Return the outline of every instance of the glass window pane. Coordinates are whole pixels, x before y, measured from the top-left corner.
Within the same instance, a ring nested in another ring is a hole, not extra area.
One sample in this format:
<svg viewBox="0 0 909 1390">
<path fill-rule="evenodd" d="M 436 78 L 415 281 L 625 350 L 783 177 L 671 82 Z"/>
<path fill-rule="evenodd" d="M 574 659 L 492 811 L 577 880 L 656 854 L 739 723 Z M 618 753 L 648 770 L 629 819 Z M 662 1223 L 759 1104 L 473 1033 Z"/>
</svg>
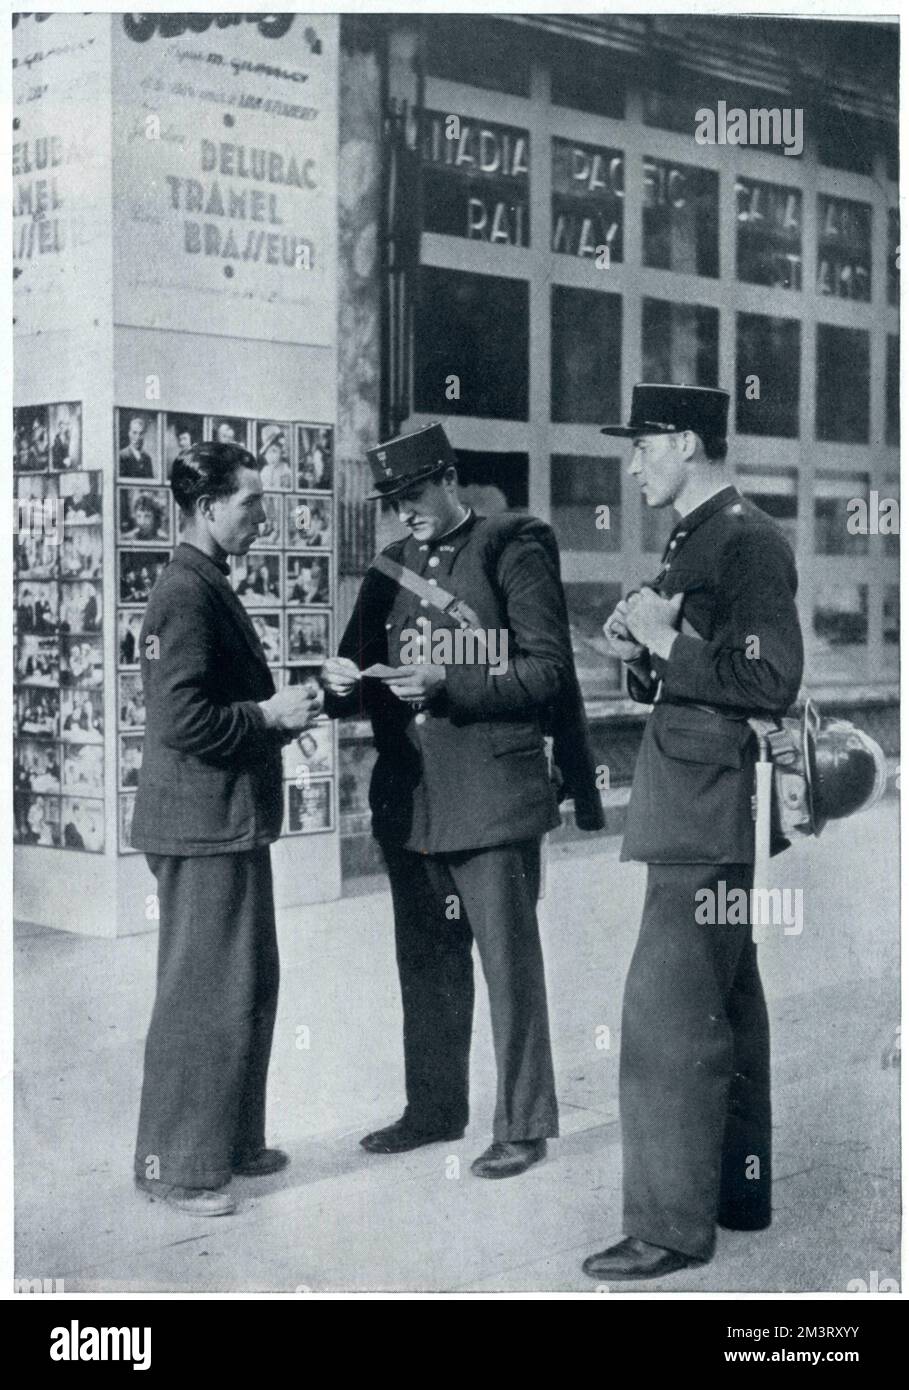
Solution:
<svg viewBox="0 0 909 1390">
<path fill-rule="evenodd" d="M 898 476 L 888 475 L 885 481 L 885 494 L 883 511 L 886 515 L 886 522 L 882 514 L 880 523 L 883 537 L 883 551 L 886 558 L 899 559 L 900 550 L 899 541 L 899 509 L 900 489 Z"/>
<path fill-rule="evenodd" d="M 899 307 L 900 275 L 898 260 L 900 237 L 900 220 L 898 208 L 889 208 L 888 216 L 887 298 L 890 305 Z"/>
<path fill-rule="evenodd" d="M 623 594 L 620 583 L 584 582 L 567 582 L 564 586 L 574 653 L 581 689 L 587 699 L 620 692 L 624 682 L 624 669 L 619 661 L 608 654 L 602 628 L 603 624 Z"/>
<path fill-rule="evenodd" d="M 800 323 L 796 320 L 753 314 L 738 313 L 737 319 L 736 362 L 736 428 L 739 433 L 795 438 L 799 435 Z"/>
<path fill-rule="evenodd" d="M 885 585 L 883 601 L 883 641 L 885 649 L 885 660 L 888 656 L 898 660 L 898 653 L 891 649 L 898 648 L 900 637 L 900 592 L 898 584 Z"/>
<path fill-rule="evenodd" d="M 621 336 L 622 302 L 620 295 L 554 285 L 551 300 L 551 420 L 558 423 L 605 423 L 620 419 Z M 514 327 L 505 325 L 510 340 L 515 337 Z"/>
<path fill-rule="evenodd" d="M 817 324 L 816 436 L 820 440 L 842 442 L 867 443 L 869 438 L 869 334 L 864 330 Z"/>
<path fill-rule="evenodd" d="M 800 190 L 767 182 L 739 177 L 736 184 L 737 220 L 736 255 L 736 272 L 739 280 L 769 287 L 800 290 L 802 286 L 802 195 Z"/>
<path fill-rule="evenodd" d="M 854 528 L 861 517 L 867 518 L 870 484 L 868 475 L 863 473 L 852 475 L 820 470 L 815 474 L 814 493 L 815 537 L 814 548 L 816 555 L 866 555 L 868 551 L 868 532 L 854 534 L 850 526 Z M 858 499 L 865 503 L 864 513 L 860 513 L 854 504 Z"/>
<path fill-rule="evenodd" d="M 874 173 L 874 134 L 872 124 L 851 112 L 831 107 L 819 109 L 815 117 L 819 162 L 828 167 L 846 170 L 861 174 L 870 175 Z"/>
<path fill-rule="evenodd" d="M 667 62 L 659 82 L 644 91 L 644 124 L 673 131 L 694 138 L 699 145 L 734 145 L 740 148 L 754 146 L 764 153 L 786 155 L 788 161 L 802 157 L 801 140 L 795 116 L 784 116 L 785 106 L 780 94 L 763 91 L 759 88 L 722 83 L 722 103 L 717 102 L 717 80 L 706 74 L 685 74 L 678 67 Z M 713 118 L 709 123 L 704 117 L 708 111 Z"/>
<path fill-rule="evenodd" d="M 617 71 L 609 55 L 585 44 L 578 47 L 560 48 L 555 51 L 551 67 L 551 100 L 553 104 L 615 119 L 622 119 L 625 115 L 626 88 L 624 79 Z"/>
<path fill-rule="evenodd" d="M 738 485 L 741 492 L 775 521 L 794 551 L 797 545 L 798 479 L 796 469 L 779 469 L 744 466 L 738 469 Z"/>
<path fill-rule="evenodd" d="M 718 355 L 719 311 L 711 307 L 644 298 L 642 302 L 642 380 L 652 382 L 673 382 L 702 386 L 718 386 Z"/>
<path fill-rule="evenodd" d="M 468 450 L 458 447 L 456 451 L 460 496 L 465 503 L 482 515 L 492 515 L 505 510 L 527 510 L 529 503 L 529 458 L 525 452 L 491 452 Z"/>
<path fill-rule="evenodd" d="M 839 649 L 866 646 L 868 637 L 868 589 L 866 584 L 832 581 L 818 583 L 814 602 L 813 627 L 822 659 L 820 663 L 823 674 L 831 670 L 830 663 L 823 660 L 823 655 L 834 653 Z"/>
<path fill-rule="evenodd" d="M 492 244 L 528 246 L 530 233 L 529 202 L 529 133 L 524 129 L 437 111 L 426 111 L 422 127 L 421 151 L 423 166 L 423 226 L 426 231 L 481 240 Z"/>
<path fill-rule="evenodd" d="M 414 330 L 414 407 L 417 411 L 445 415 L 471 415 L 491 418 L 527 420 L 528 407 L 528 282 L 424 266 L 420 268 Z"/>
<path fill-rule="evenodd" d="M 591 258 L 599 255 L 602 247 L 608 247 L 607 265 L 623 261 L 624 166 L 622 151 L 610 148 L 593 146 L 553 137 L 552 144 L 552 250 L 557 253 Z"/>
<path fill-rule="evenodd" d="M 871 238 L 872 210 L 870 204 L 818 194 L 818 249 L 816 289 L 819 294 L 868 302 L 871 297 Z"/>
<path fill-rule="evenodd" d="M 900 407 L 899 392 L 900 388 L 899 371 L 899 337 L 895 335 L 888 335 L 887 340 L 886 384 L 886 428 L 885 435 L 887 446 L 899 447 L 900 425 Z"/>
<path fill-rule="evenodd" d="M 426 15 L 424 19 L 424 32 L 426 36 L 426 70 L 429 75 L 455 82 L 524 97 L 530 96 L 530 63 L 528 45 L 516 41 L 513 25 L 505 25 L 489 19 L 475 17 L 466 24 L 462 16 L 448 15 Z"/>
<path fill-rule="evenodd" d="M 643 264 L 648 267 L 716 278 L 719 273 L 718 225 L 718 177 L 715 172 L 662 160 L 644 157 Z"/>
<path fill-rule="evenodd" d="M 621 546 L 621 460 L 616 457 L 552 455 L 550 476 L 551 522 L 563 550 L 587 552 L 619 550 Z"/>
</svg>

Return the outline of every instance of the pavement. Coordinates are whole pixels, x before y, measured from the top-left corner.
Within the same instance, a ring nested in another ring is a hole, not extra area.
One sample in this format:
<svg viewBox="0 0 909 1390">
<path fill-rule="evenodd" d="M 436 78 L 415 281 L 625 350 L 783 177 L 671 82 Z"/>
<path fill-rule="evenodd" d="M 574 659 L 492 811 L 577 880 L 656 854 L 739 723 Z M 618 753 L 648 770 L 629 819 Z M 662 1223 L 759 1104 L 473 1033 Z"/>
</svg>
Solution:
<svg viewBox="0 0 909 1390">
<path fill-rule="evenodd" d="M 356 1142 L 363 1133 L 397 1117 L 403 1107 L 400 1015 L 389 899 L 381 880 L 338 902 L 285 912 L 279 920 L 283 980 L 270 1077 L 269 1141 L 291 1151 L 292 1166 L 272 1179 L 234 1179 L 238 1214 L 204 1222 L 136 1195 L 130 1177 L 144 1038 L 154 996 L 155 934 L 104 941 L 27 927 L 16 940 L 16 1275 L 63 1280 L 64 1291 L 306 1291 L 595 1292 L 579 1268 L 584 1256 L 620 1237 L 621 1164 L 617 1085 L 621 993 L 643 898 L 644 869 L 618 861 L 618 839 L 591 837 L 550 847 L 541 915 L 562 1126 L 547 1160 L 516 1179 L 488 1183 L 470 1175 L 469 1163 L 490 1141 L 495 1078 L 485 990 L 479 987 L 472 1061 L 472 1121 L 463 1140 L 390 1157 L 367 1155 Z M 840 1291 L 899 1278 L 899 1069 L 891 1063 L 899 1025 L 898 804 L 892 797 L 858 819 L 828 826 L 821 841 L 801 843 L 773 862 L 775 883 L 803 890 L 804 922 L 799 935 L 772 928 L 760 950 L 773 1039 L 775 1185 L 773 1226 L 759 1234 L 721 1233 L 712 1263 L 636 1289 L 673 1291 Z"/>
</svg>

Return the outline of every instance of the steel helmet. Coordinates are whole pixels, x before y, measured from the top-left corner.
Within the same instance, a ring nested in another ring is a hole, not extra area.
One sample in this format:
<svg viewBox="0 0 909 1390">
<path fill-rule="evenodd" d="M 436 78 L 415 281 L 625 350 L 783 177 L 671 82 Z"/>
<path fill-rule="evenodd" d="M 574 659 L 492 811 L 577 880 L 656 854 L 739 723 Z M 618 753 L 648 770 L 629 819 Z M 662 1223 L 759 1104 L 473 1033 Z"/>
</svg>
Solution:
<svg viewBox="0 0 909 1390">
<path fill-rule="evenodd" d="M 886 785 L 887 773 L 883 751 L 874 740 L 847 720 L 837 717 L 823 717 L 810 699 L 806 701 L 802 719 L 802 745 L 812 830 L 818 836 L 829 819 L 840 819 L 867 809 L 881 798 Z"/>
</svg>

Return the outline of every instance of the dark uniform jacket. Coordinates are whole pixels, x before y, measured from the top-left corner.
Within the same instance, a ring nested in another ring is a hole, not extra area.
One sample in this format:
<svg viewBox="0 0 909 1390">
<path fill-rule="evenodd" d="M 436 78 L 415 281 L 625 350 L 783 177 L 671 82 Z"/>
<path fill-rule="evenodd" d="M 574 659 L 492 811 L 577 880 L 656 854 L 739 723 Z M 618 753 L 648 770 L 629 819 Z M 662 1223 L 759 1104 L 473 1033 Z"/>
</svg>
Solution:
<svg viewBox="0 0 909 1390">
<path fill-rule="evenodd" d="M 370 716 L 378 755 L 369 790 L 374 834 L 380 842 L 426 853 L 452 853 L 538 837 L 561 822 L 545 754 L 543 724 L 547 710 L 570 690 L 575 677 L 566 608 L 557 567 L 557 549 L 550 527 L 535 518 L 510 514 L 492 518 L 469 516 L 454 532 L 426 545 L 411 537 L 392 543 L 383 553 L 467 602 L 485 629 L 508 629 L 507 673 L 493 676 L 487 664 L 447 665 L 445 686 L 423 714 L 416 714 L 375 679 L 363 679 L 349 697 L 325 699 L 328 713 Z M 374 663 L 401 666 L 402 634 L 428 615 L 433 631 L 454 625 L 442 614 L 373 568 L 366 575 L 338 652 L 364 669 Z"/>
<path fill-rule="evenodd" d="M 754 826 L 751 810 L 757 741 L 746 720 L 752 715 L 783 715 L 798 693 L 803 667 L 803 647 L 795 600 L 797 578 L 792 553 L 784 537 L 768 516 L 729 486 L 680 521 L 667 545 L 662 568 L 654 586 L 667 597 L 683 591 L 682 626 L 667 661 L 654 657 L 648 680 L 629 673 L 629 692 L 636 700 L 655 704 L 644 731 L 627 816 L 622 858 L 655 863 L 751 863 L 754 858 Z"/>
<path fill-rule="evenodd" d="M 142 763 L 130 838 L 136 848 L 152 853 L 193 856 L 245 851 L 269 844 L 279 836 L 282 820 L 281 734 L 268 729 L 258 703 L 274 694 L 274 682 L 250 619 L 230 586 L 225 569 L 192 545 L 180 544 L 154 586 L 146 610 L 141 636 L 141 667 L 147 714 Z M 149 636 L 158 638 L 158 656 L 150 660 Z"/>
</svg>

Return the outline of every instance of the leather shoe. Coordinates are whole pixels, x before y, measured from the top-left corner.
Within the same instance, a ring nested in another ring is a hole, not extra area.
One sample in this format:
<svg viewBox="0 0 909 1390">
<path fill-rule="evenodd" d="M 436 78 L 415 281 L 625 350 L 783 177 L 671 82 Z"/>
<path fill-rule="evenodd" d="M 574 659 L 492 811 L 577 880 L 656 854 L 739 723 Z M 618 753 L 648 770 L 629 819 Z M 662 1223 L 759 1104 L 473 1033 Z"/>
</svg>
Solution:
<svg viewBox="0 0 909 1390">
<path fill-rule="evenodd" d="M 474 1175 L 485 1178 L 505 1178 L 520 1174 L 545 1157 L 547 1152 L 547 1143 L 545 1138 L 525 1141 L 495 1141 L 471 1164 L 471 1170 Z"/>
<path fill-rule="evenodd" d="M 214 1217 L 232 1214 L 236 1209 L 236 1203 L 223 1189 L 191 1188 L 136 1176 L 136 1189 L 153 1201 L 159 1201 L 179 1211 L 198 1217 Z"/>
<path fill-rule="evenodd" d="M 592 1278 L 602 1281 L 650 1280 L 660 1278 L 685 1268 L 706 1263 L 677 1251 L 647 1243 L 635 1237 L 629 1237 L 616 1244 L 590 1256 L 583 1263 L 583 1272 Z"/>
<path fill-rule="evenodd" d="M 462 1138 L 465 1130 L 426 1131 L 413 1127 L 407 1119 L 403 1117 L 391 1125 L 368 1134 L 360 1140 L 361 1146 L 369 1152 L 379 1154 L 394 1154 L 410 1151 L 423 1146 L 439 1142 L 451 1142 Z"/>
<path fill-rule="evenodd" d="M 232 1170 L 235 1175 L 254 1177 L 267 1176 L 279 1172 L 289 1164 L 290 1158 L 287 1153 L 279 1149 L 263 1148 L 256 1153 L 247 1156 L 234 1162 Z"/>
</svg>

